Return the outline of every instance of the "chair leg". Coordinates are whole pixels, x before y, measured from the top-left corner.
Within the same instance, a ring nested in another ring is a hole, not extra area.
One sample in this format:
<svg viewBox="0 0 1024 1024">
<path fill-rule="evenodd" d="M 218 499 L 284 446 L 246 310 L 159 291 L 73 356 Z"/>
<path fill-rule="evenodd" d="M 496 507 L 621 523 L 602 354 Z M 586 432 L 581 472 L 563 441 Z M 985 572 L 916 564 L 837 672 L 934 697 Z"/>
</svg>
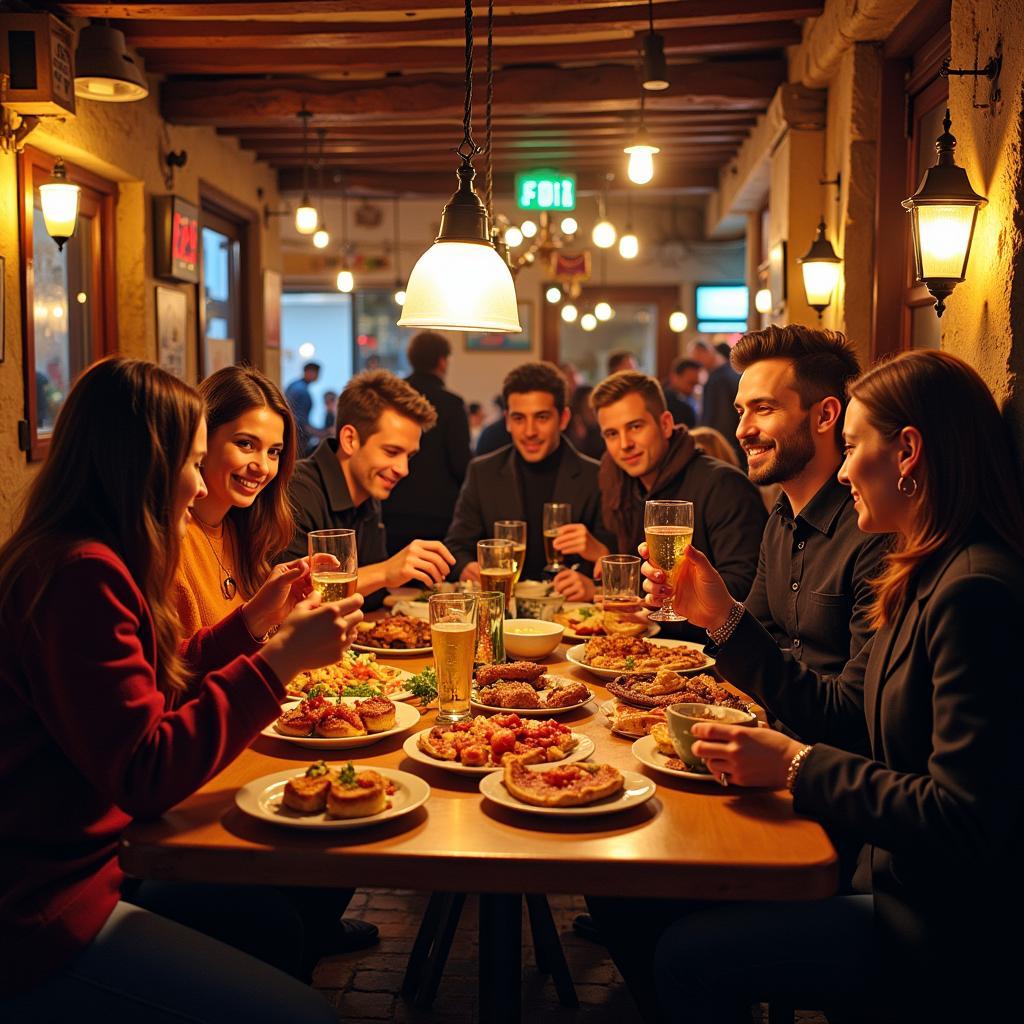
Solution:
<svg viewBox="0 0 1024 1024">
<path fill-rule="evenodd" d="M 447 894 L 437 938 L 430 952 L 422 973 L 421 983 L 413 1004 L 418 1008 L 426 1009 L 431 1006 L 436 995 L 444 970 L 466 898 L 466 893 Z"/>
<path fill-rule="evenodd" d="M 561 1005 L 568 1008 L 577 1008 L 579 1004 L 572 979 L 558 935 L 546 896 L 542 894 L 526 894 L 526 898 L 538 970 L 543 974 L 551 974 Z"/>
</svg>

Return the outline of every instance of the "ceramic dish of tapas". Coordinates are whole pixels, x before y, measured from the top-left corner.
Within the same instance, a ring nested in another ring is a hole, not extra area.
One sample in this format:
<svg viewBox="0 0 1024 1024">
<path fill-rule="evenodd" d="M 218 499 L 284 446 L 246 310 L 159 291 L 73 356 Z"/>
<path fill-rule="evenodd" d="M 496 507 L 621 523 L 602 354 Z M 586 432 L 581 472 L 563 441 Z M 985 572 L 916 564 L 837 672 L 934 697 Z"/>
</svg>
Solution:
<svg viewBox="0 0 1024 1024">
<path fill-rule="evenodd" d="M 366 746 L 395 735 L 403 733 L 419 722 L 421 717 L 419 709 L 404 703 L 393 701 L 395 708 L 395 724 L 391 728 L 376 732 L 368 731 L 359 735 L 336 737 L 331 737 L 313 734 L 306 736 L 294 735 L 281 731 L 278 719 L 263 729 L 261 735 L 313 749 L 345 749 Z M 366 698 L 341 697 L 336 699 L 336 703 L 353 709 Z M 301 702 L 295 701 L 282 706 L 282 714 L 286 714 L 299 706 Z"/>
<path fill-rule="evenodd" d="M 704 782 L 717 782 L 716 778 L 709 772 L 701 772 L 688 767 L 680 768 L 671 767 L 673 763 L 685 764 L 677 758 L 671 758 L 658 750 L 654 736 L 648 735 L 634 741 L 631 750 L 633 756 L 642 764 L 659 773 L 673 778 Z"/>
<path fill-rule="evenodd" d="M 594 816 L 620 812 L 643 804 L 655 794 L 656 786 L 650 779 L 640 773 L 626 770 L 622 772 L 623 786 L 619 792 L 594 802 L 576 806 L 542 806 L 521 801 L 512 795 L 506 788 L 502 773 L 494 772 L 481 779 L 479 788 L 481 793 L 489 800 L 503 807 L 530 814 L 545 816 L 574 817 Z M 541 772 L 552 766 L 544 765 L 528 766 L 531 772 Z"/>
<path fill-rule="evenodd" d="M 640 640 L 648 648 L 668 649 L 675 653 L 676 660 L 670 655 L 664 655 L 664 664 L 654 667 L 642 660 L 642 656 L 623 655 L 619 658 L 611 654 L 601 656 L 603 661 L 617 661 L 618 665 L 592 665 L 585 658 L 589 656 L 586 648 L 596 640 L 613 640 L 617 638 L 595 638 L 587 643 L 581 643 L 569 648 L 565 655 L 568 661 L 600 678 L 613 679 L 622 675 L 652 673 L 663 667 L 682 674 L 702 672 L 715 665 L 715 659 L 705 655 L 703 645 L 681 641 L 635 638 L 626 638 L 634 642 Z"/>
</svg>

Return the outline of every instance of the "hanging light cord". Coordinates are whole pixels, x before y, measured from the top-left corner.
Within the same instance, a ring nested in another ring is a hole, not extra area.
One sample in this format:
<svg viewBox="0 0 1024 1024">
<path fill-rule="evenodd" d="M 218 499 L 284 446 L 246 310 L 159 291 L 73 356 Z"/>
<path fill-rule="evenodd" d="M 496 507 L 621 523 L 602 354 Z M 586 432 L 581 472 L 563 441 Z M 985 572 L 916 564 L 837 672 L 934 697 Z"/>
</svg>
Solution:
<svg viewBox="0 0 1024 1024">
<path fill-rule="evenodd" d="M 303 106 L 300 110 L 299 115 L 302 120 L 303 130 L 303 189 L 304 197 L 308 196 L 308 121 L 310 114 Z"/>
<path fill-rule="evenodd" d="M 464 166 L 469 166 L 474 155 L 480 152 L 480 147 L 476 145 L 472 135 L 473 54 L 473 47 L 474 41 L 472 19 L 472 0 L 465 0 L 465 96 L 463 125 L 464 129 L 463 139 L 455 151 L 460 155 Z"/>
<path fill-rule="evenodd" d="M 318 128 L 318 135 L 319 144 L 318 155 L 318 185 L 320 196 L 320 209 L 325 211 L 325 199 L 323 169 L 323 153 L 324 139 L 326 132 L 326 128 Z M 319 226 L 323 228 L 323 218 L 318 215 Z"/>
<path fill-rule="evenodd" d="M 649 33 L 654 34 L 653 6 L 653 0 L 648 0 L 649 22 Z"/>
<path fill-rule="evenodd" d="M 396 279 L 399 279 L 401 275 L 400 268 L 401 264 L 400 253 L 399 198 L 396 194 L 393 201 L 394 252 Z"/>
<path fill-rule="evenodd" d="M 494 229 L 493 184 L 492 129 L 493 81 L 493 0 L 488 0 L 487 39 L 487 85 L 485 114 L 486 152 L 487 165 L 486 170 L 486 203 L 488 218 L 493 233 Z"/>
</svg>

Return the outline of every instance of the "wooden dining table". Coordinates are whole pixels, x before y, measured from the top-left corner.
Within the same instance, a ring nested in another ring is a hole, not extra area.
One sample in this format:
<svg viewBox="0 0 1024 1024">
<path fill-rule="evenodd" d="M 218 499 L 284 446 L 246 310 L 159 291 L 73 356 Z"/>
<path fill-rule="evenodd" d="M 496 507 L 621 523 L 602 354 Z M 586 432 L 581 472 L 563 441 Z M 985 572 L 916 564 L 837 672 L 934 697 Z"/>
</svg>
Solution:
<svg viewBox="0 0 1024 1024">
<path fill-rule="evenodd" d="M 592 702 L 557 719 L 595 741 L 591 760 L 646 774 L 657 784 L 656 795 L 640 806 L 597 817 L 540 816 L 494 804 L 479 793 L 479 779 L 412 761 L 401 748 L 407 732 L 358 749 L 316 751 L 262 735 L 235 761 L 159 820 L 131 824 L 120 845 L 120 862 L 126 873 L 139 878 L 194 882 L 347 887 L 369 886 L 480 894 L 481 1005 L 496 1021 L 519 1019 L 521 899 L 522 893 L 580 893 L 606 896 L 714 900 L 819 900 L 835 893 L 838 858 L 821 826 L 794 814 L 789 793 L 668 777 L 641 765 L 631 754 L 631 740 L 612 734 L 599 708 L 610 697 L 598 679 L 565 660 L 565 644 L 543 661 L 547 672 L 584 681 L 596 695 Z M 237 789 L 256 778 L 286 769 L 303 767 L 322 756 L 329 761 L 400 769 L 422 777 L 432 788 L 426 804 L 407 815 L 358 830 L 309 832 L 250 818 L 234 804 Z M 382 661 L 415 672 L 432 663 L 430 657 L 382 657 Z M 436 712 L 428 709 L 413 730 L 432 726 Z"/>
</svg>

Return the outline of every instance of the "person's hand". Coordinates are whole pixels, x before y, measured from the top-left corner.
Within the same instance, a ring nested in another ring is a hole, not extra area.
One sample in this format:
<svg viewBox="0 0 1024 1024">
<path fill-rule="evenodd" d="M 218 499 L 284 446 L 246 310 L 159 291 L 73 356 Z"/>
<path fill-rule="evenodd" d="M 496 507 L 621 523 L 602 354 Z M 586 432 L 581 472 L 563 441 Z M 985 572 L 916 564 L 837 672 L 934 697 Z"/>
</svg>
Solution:
<svg viewBox="0 0 1024 1024">
<path fill-rule="evenodd" d="M 355 637 L 356 626 L 363 618 L 361 607 L 364 599 L 358 593 L 341 601 L 321 604 L 319 594 L 313 593 L 310 597 L 298 604 L 284 621 L 276 634 L 265 644 L 260 653 L 282 682 L 286 683 L 301 671 L 335 663 Z"/>
<path fill-rule="evenodd" d="M 748 786 L 784 788 L 790 763 L 795 755 L 805 745 L 773 729 L 760 729 L 707 722 L 693 723 L 691 731 L 696 740 L 692 747 L 693 754 L 702 759 L 710 772 L 720 780 L 724 772 L 727 783 Z"/>
<path fill-rule="evenodd" d="M 554 577 L 553 583 L 554 589 L 568 601 L 592 601 L 595 591 L 594 581 L 578 571 L 571 569 L 564 569 Z"/>
<path fill-rule="evenodd" d="M 286 618 L 300 601 L 304 600 L 312 591 L 308 559 L 300 558 L 274 567 L 267 579 L 250 600 L 243 605 L 242 616 L 252 637 L 262 637 Z"/>
<path fill-rule="evenodd" d="M 478 561 L 471 561 L 463 569 L 460 575 L 460 581 L 481 584 L 480 565 Z"/>
<path fill-rule="evenodd" d="M 660 608 L 665 598 L 671 598 L 673 609 L 696 626 L 711 630 L 723 625 L 733 607 L 734 602 L 723 580 L 703 553 L 690 545 L 675 573 L 674 590 L 669 588 L 666 573 L 647 561 L 649 554 L 646 543 L 642 543 L 637 549 L 644 561 L 640 567 L 645 580 L 642 588 L 651 596 L 647 604 Z"/>
<path fill-rule="evenodd" d="M 393 588 L 400 586 L 414 579 L 431 586 L 445 580 L 455 559 L 442 542 L 434 540 L 415 540 L 384 563 L 385 575 L 385 586 Z"/>
<path fill-rule="evenodd" d="M 597 563 L 600 558 L 609 553 L 608 549 L 595 538 L 583 524 L 568 524 L 560 527 L 557 535 L 553 542 L 554 549 L 562 554 L 576 554 L 581 556 L 588 562 Z"/>
</svg>

